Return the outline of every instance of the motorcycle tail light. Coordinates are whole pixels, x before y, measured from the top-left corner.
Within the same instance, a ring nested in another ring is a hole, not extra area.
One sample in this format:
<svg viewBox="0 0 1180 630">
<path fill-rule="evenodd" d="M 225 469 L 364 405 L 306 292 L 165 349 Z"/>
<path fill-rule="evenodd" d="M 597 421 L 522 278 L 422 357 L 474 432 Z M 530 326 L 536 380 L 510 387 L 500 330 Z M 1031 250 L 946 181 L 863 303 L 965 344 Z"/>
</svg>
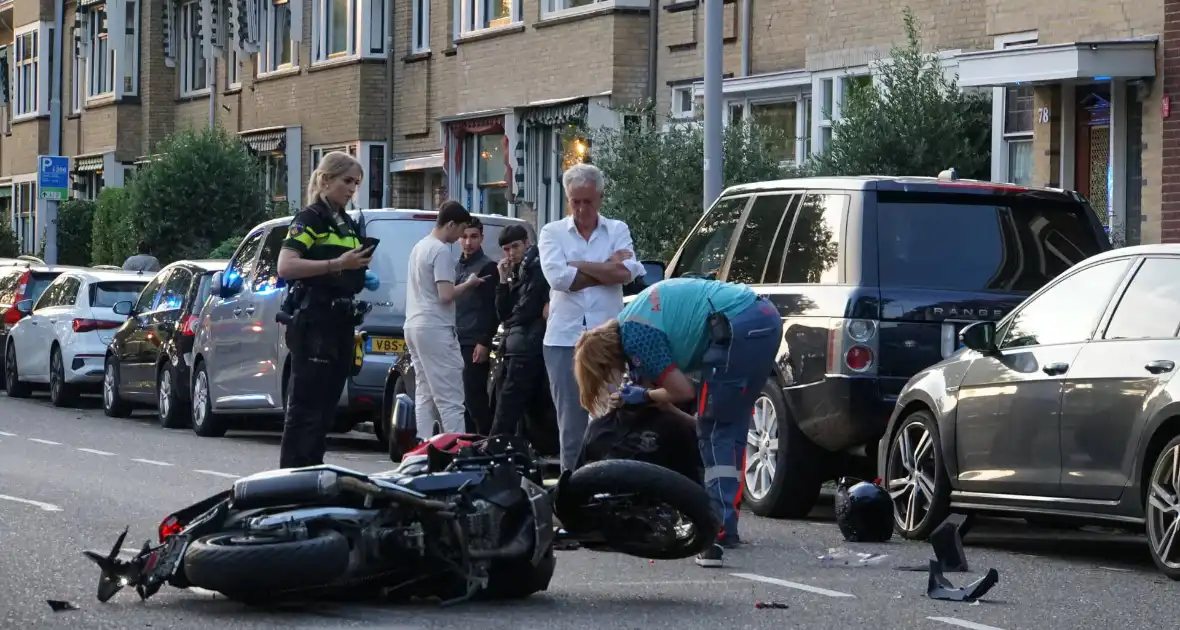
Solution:
<svg viewBox="0 0 1180 630">
<path fill-rule="evenodd" d="M 162 543 L 168 538 L 180 533 L 184 528 L 175 516 L 169 516 L 159 525 L 159 541 Z"/>
</svg>

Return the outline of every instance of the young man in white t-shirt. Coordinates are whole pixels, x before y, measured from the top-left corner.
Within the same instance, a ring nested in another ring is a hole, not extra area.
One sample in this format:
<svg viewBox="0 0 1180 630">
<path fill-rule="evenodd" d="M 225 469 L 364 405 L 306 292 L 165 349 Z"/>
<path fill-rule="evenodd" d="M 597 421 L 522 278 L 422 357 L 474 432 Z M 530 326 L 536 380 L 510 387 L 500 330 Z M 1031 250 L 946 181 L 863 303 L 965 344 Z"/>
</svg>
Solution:
<svg viewBox="0 0 1180 630">
<path fill-rule="evenodd" d="M 434 424 L 439 421 L 445 433 L 463 432 L 465 428 L 463 377 L 464 364 L 455 327 L 455 301 L 457 297 L 481 284 L 485 279 L 474 275 L 460 285 L 455 285 L 455 262 L 451 247 L 462 235 L 472 215 L 457 201 L 446 201 L 440 208 L 435 226 L 430 233 L 416 244 L 409 255 L 405 322 L 404 332 L 415 373 L 415 412 L 418 438 L 428 440 L 434 433 Z"/>
</svg>

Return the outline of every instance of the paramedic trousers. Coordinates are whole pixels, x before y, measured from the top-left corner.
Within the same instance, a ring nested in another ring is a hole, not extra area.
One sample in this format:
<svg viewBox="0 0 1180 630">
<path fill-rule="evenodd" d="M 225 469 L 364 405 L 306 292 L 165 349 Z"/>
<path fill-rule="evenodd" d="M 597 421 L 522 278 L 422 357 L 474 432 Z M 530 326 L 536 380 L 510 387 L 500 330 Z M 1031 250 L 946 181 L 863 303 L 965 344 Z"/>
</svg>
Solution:
<svg viewBox="0 0 1180 630">
<path fill-rule="evenodd" d="M 464 433 L 466 428 L 465 416 L 464 363 L 454 326 L 448 327 L 407 327 L 404 332 L 414 371 L 415 413 L 417 428 L 417 438 L 427 440 L 433 436 L 436 423 L 441 426 L 442 433 Z"/>
<path fill-rule="evenodd" d="M 298 314 L 285 333 L 290 355 L 291 370 L 286 403 L 286 414 L 280 448 L 280 468 L 291 468 L 323 464 L 327 435 L 334 423 L 340 398 L 351 372 L 354 359 L 354 324 L 352 318 L 334 314 L 326 308 L 310 307 Z"/>
<path fill-rule="evenodd" d="M 738 541 L 738 510 L 741 498 L 745 448 L 754 405 L 772 371 L 783 334 L 783 323 L 777 310 L 768 300 L 760 299 L 730 320 L 731 341 L 725 345 L 711 342 L 702 359 L 701 370 L 702 385 L 698 400 L 698 441 L 705 472 L 705 485 L 722 526 L 720 538 L 726 541 Z"/>
</svg>

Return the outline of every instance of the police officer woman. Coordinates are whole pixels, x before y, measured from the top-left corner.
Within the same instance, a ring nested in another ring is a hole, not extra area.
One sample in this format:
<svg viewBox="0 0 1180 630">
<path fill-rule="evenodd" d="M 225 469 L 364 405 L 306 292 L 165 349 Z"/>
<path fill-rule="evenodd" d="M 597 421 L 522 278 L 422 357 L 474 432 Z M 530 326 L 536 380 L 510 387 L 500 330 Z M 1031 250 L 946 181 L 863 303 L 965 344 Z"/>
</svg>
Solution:
<svg viewBox="0 0 1180 630">
<path fill-rule="evenodd" d="M 575 346 L 574 368 L 582 406 L 590 410 L 601 409 L 606 398 L 612 406 L 645 404 L 675 405 L 697 399 L 697 434 L 706 487 L 722 526 L 717 545 L 700 553 L 695 562 L 704 567 L 722 566 L 722 546 L 738 544 L 738 507 L 741 489 L 739 464 L 743 458 L 752 409 L 767 377 L 771 375 L 782 337 L 782 322 L 775 307 L 746 286 L 705 279 L 677 278 L 660 282 L 643 291 L 613 319 L 584 333 Z M 608 387 L 621 381 L 624 366 L 629 366 L 634 380 L 653 388 L 629 385 L 612 394 Z M 701 371 L 702 386 L 699 396 L 685 372 Z"/>
<path fill-rule="evenodd" d="M 296 214 L 290 225 L 278 259 L 278 275 L 289 283 L 289 297 L 296 312 L 286 329 L 286 338 L 291 357 L 291 374 L 280 454 L 280 468 L 290 468 L 322 464 L 326 446 L 326 436 L 333 424 L 339 398 L 350 374 L 354 356 L 354 327 L 359 323 L 353 297 L 364 288 L 376 289 L 376 277 L 367 271 L 373 248 L 362 248 L 358 235 L 359 227 L 344 210 L 363 178 L 362 166 L 345 152 L 331 152 L 324 156 L 311 175 L 308 185 L 307 206 Z"/>
</svg>

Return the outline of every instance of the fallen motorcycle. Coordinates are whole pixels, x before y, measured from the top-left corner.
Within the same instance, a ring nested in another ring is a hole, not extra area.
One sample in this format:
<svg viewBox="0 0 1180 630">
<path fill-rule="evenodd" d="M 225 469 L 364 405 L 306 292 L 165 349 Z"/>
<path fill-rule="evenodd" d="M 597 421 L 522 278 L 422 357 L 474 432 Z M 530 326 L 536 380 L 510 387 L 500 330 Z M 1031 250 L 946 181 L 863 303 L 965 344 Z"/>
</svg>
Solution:
<svg viewBox="0 0 1180 630">
<path fill-rule="evenodd" d="M 105 603 L 123 588 L 134 588 L 142 600 L 152 596 L 165 584 L 179 588 L 200 587 L 249 604 L 339 595 L 394 598 L 438 598 L 445 606 L 475 598 L 522 598 L 548 588 L 556 563 L 554 544 L 564 539 L 589 549 L 619 552 L 639 557 L 669 559 L 693 556 L 713 541 L 719 528 L 704 489 L 678 473 L 643 462 L 613 460 L 594 463 L 562 476 L 551 490 L 543 487 L 539 459 L 525 440 L 506 436 L 460 442 L 453 436 L 434 437 L 446 450 L 427 445 L 424 458 L 414 458 L 392 472 L 370 475 L 331 465 L 262 472 L 233 481 L 231 488 L 168 516 L 159 526 L 157 545 L 147 542 L 132 560 L 118 558 L 127 531 L 122 532 L 108 556 L 87 550 L 84 554 L 102 568 L 96 597 Z M 555 512 L 563 529 L 555 530 Z"/>
</svg>

